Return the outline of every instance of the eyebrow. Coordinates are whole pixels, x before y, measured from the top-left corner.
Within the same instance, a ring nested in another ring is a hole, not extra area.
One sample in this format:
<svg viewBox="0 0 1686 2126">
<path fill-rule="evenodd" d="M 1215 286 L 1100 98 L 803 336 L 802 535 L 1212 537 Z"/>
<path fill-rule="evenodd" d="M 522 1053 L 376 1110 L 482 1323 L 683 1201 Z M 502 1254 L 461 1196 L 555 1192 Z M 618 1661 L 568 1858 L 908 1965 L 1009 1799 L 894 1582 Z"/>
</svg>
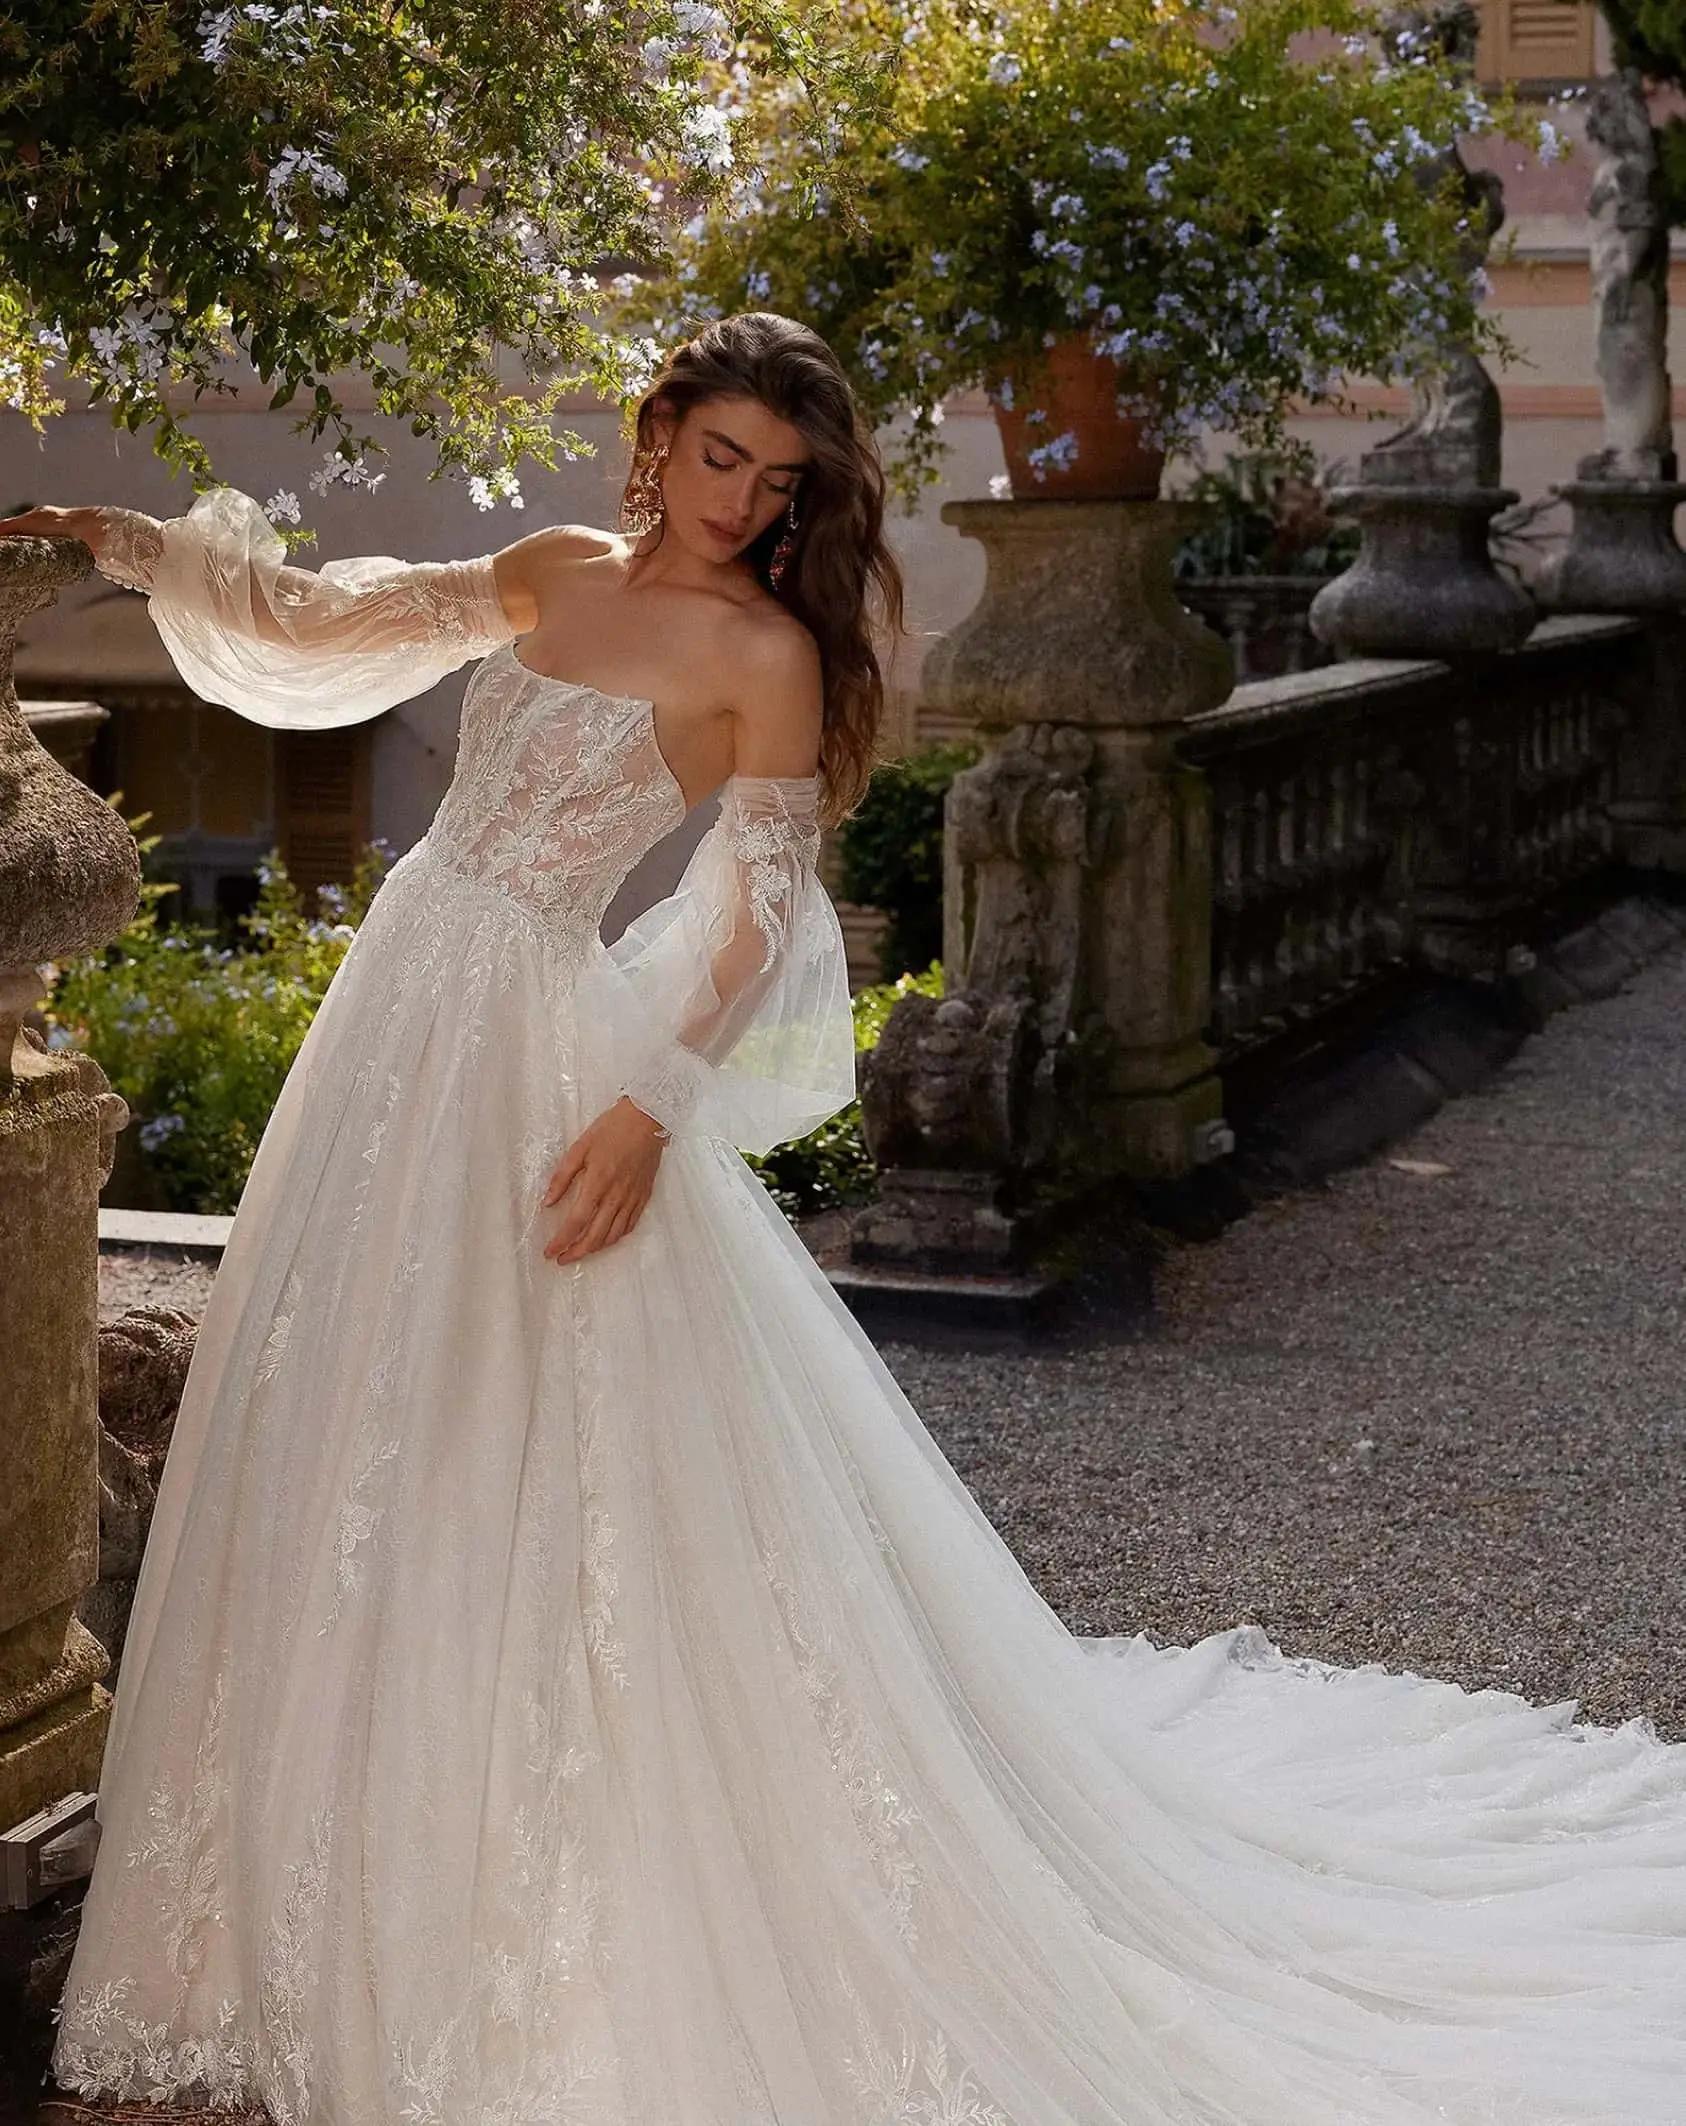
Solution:
<svg viewBox="0 0 1686 2126">
<path fill-rule="evenodd" d="M 742 459 L 751 459 L 753 454 L 724 432 L 714 428 L 705 428 L 703 433 L 734 451 Z M 799 471 L 806 470 L 812 461 L 785 461 L 778 463 L 770 463 L 767 469 Z"/>
</svg>

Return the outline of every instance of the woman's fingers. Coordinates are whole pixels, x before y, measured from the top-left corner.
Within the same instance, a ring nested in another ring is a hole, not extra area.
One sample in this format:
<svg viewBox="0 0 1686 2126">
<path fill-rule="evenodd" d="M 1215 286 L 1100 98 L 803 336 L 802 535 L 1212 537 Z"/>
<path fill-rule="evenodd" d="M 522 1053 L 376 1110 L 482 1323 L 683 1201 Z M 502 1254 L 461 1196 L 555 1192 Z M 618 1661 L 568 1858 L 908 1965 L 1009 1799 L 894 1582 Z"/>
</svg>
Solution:
<svg viewBox="0 0 1686 2126">
<path fill-rule="evenodd" d="M 607 1247 L 624 1236 L 635 1225 L 648 1195 L 628 1197 L 606 1195 L 577 1237 L 559 1236 L 545 1251 L 559 1261 L 574 1260 Z"/>
<path fill-rule="evenodd" d="M 557 1260 L 567 1261 L 596 1251 L 604 1242 L 613 1214 L 613 1203 L 606 1198 L 594 1206 L 591 1214 L 580 1229 L 572 1236 L 562 1241 L 557 1250 Z"/>
<path fill-rule="evenodd" d="M 553 1170 L 542 1201 L 545 1206 L 553 1204 L 564 1192 L 581 1169 L 583 1160 L 583 1138 L 577 1138 L 568 1147 Z"/>
</svg>

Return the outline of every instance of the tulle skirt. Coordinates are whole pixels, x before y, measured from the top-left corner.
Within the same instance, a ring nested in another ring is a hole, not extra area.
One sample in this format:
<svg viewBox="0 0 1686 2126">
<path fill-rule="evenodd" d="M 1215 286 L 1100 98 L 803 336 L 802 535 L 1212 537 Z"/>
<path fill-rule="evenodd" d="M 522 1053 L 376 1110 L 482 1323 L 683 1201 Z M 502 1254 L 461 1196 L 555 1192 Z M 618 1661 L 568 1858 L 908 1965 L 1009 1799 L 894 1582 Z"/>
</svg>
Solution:
<svg viewBox="0 0 1686 2126">
<path fill-rule="evenodd" d="M 100 1789 L 101 1844 L 60 2013 L 54 2073 L 80 2094 L 265 2104 L 279 2126 L 1653 2126 L 1686 2118 L 1686 1754 L 1639 1721 L 1601 1730 L 1503 1693 L 1286 1658 L 1252 1626 L 1181 1649 L 1072 1635 L 1034 1589 L 749 1167 L 722 1142 L 675 1140 L 638 1226 L 610 1248 L 560 1268 L 540 1252 L 561 1214 L 539 1201 L 560 1150 L 615 1093 L 614 998 L 600 946 L 561 946 L 423 841 L 391 871 L 324 999 L 266 1130 L 200 1330 L 138 1586 Z"/>
</svg>

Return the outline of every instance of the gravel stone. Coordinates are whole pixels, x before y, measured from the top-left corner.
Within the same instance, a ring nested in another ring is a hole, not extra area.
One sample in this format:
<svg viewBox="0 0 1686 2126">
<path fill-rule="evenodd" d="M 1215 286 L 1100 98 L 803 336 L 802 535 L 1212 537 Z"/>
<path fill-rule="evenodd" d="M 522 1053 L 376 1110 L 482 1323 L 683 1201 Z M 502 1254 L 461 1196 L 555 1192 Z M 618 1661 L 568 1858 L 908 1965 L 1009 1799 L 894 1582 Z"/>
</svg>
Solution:
<svg viewBox="0 0 1686 2126">
<path fill-rule="evenodd" d="M 1073 1630 L 1185 1643 L 1244 1621 L 1261 1624 L 1285 1651 L 1515 1691 L 1541 1704 L 1578 1698 L 1581 1718 L 1611 1724 L 1643 1712 L 1669 1737 L 1686 1740 L 1686 1669 L 1669 1620 L 1686 1555 L 1686 1382 L 1682 1369 L 1686 1247 L 1686 949 L 1673 947 L 1609 999 L 1560 1012 L 1480 1089 L 1449 1103 L 1412 1135 L 1319 1186 L 1266 1201 L 1213 1242 L 1164 1241 L 1152 1320 L 1137 1335 L 1008 1355 L 887 1342 L 884 1355 L 930 1429 L 1045 1597 Z"/>
</svg>

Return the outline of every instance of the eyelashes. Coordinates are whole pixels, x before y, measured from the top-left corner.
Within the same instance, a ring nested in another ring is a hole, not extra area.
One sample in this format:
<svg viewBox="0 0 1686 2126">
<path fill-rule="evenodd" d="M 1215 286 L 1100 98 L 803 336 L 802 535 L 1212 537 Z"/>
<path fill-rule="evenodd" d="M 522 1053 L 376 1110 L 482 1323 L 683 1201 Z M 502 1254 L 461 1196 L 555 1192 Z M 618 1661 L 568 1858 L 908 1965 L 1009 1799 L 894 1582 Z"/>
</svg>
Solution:
<svg viewBox="0 0 1686 2126">
<path fill-rule="evenodd" d="M 722 470 L 734 469 L 731 465 L 714 459 L 705 449 L 702 461 L 711 469 Z M 795 492 L 794 483 L 787 487 L 770 487 L 769 491 L 783 499 L 788 497 Z"/>
</svg>

